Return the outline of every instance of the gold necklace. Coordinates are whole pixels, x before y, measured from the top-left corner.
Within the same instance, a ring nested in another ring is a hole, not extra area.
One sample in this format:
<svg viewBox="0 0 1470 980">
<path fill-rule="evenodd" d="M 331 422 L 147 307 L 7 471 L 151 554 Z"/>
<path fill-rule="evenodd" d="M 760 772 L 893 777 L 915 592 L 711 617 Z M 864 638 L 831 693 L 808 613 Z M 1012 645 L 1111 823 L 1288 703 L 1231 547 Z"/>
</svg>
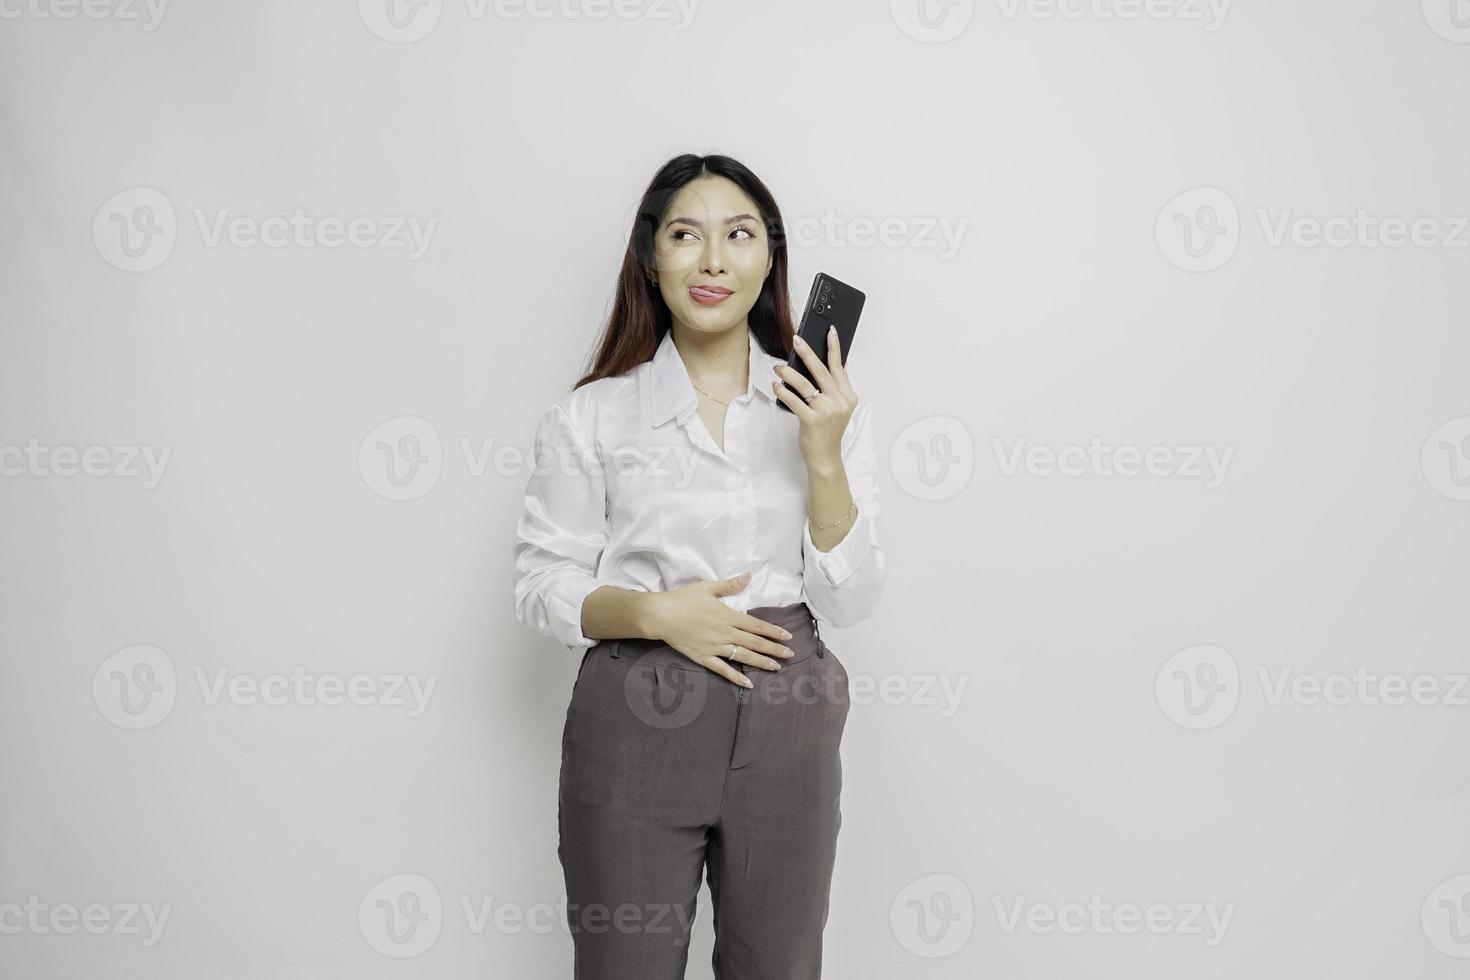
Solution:
<svg viewBox="0 0 1470 980">
<path fill-rule="evenodd" d="M 696 385 L 692 385 L 696 390 L 717 402 L 728 407 L 729 402 L 717 398 L 704 391 L 704 390 Z M 691 385 L 693 384 L 691 380 Z"/>
<path fill-rule="evenodd" d="M 694 384 L 691 377 L 691 385 L 698 391 L 710 399 L 728 407 L 730 403 L 729 402 L 715 397 Z M 749 342 L 748 340 L 747 349 L 747 359 L 749 356 Z"/>
</svg>

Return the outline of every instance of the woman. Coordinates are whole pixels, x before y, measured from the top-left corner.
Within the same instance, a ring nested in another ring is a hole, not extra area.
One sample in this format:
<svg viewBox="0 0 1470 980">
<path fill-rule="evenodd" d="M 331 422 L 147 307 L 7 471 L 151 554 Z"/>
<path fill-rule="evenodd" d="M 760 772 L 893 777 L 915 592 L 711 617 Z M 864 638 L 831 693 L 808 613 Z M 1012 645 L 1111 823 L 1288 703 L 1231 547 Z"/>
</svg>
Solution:
<svg viewBox="0 0 1470 980">
<path fill-rule="evenodd" d="M 683 977 L 697 892 L 706 866 L 715 912 L 714 975 L 731 980 L 818 978 L 840 815 L 840 742 L 848 710 L 846 670 L 820 639 L 817 620 L 848 627 L 870 614 L 884 586 L 885 561 L 876 530 L 879 506 L 869 406 L 859 402 L 834 341 L 827 363 L 798 342 L 816 386 L 785 364 L 793 339 L 781 214 L 765 184 L 729 157 L 682 155 L 660 168 L 641 200 L 621 269 L 615 303 L 592 371 L 542 416 L 535 437 L 536 462 L 513 550 L 517 618 L 574 649 L 585 648 L 565 724 L 559 794 L 559 844 L 578 979 L 659 980 Z"/>
</svg>

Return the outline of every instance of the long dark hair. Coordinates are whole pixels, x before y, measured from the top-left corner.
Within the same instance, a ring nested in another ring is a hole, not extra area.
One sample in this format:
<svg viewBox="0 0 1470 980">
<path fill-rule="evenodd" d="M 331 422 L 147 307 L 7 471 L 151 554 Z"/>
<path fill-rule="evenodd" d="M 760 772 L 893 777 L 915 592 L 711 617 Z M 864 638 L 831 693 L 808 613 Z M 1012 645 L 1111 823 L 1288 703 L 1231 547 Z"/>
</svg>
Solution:
<svg viewBox="0 0 1470 980">
<path fill-rule="evenodd" d="M 788 286 L 786 237 L 779 208 L 766 185 L 744 165 L 728 156 L 683 154 L 666 162 L 653 177 L 639 202 L 618 279 L 616 296 L 590 370 L 574 385 L 574 389 L 600 378 L 619 375 L 652 358 L 672 323 L 672 315 L 658 288 L 645 274 L 655 268 L 654 239 L 669 203 L 681 187 L 706 173 L 726 177 L 740 187 L 756 204 L 764 221 L 772 254 L 772 267 L 748 316 L 749 327 L 767 354 L 788 359 L 794 333 Z"/>
</svg>

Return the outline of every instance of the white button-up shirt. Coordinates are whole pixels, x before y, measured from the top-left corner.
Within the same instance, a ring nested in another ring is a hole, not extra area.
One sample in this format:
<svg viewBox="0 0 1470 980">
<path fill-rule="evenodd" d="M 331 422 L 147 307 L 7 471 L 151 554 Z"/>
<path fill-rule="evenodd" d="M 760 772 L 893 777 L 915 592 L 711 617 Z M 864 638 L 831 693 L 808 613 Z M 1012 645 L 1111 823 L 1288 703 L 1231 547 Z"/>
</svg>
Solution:
<svg viewBox="0 0 1470 980">
<path fill-rule="evenodd" d="M 581 609 L 585 597 L 603 584 L 647 592 L 671 590 L 700 580 L 729 578 L 750 569 L 752 578 L 741 591 L 720 599 L 736 611 L 805 601 L 821 622 L 845 628 L 871 614 L 885 583 L 885 557 L 878 538 L 879 497 L 870 403 L 860 400 L 842 438 L 841 453 L 858 515 L 841 542 L 828 553 L 816 550 L 807 522 L 806 468 L 798 446 L 798 418 L 782 409 L 770 386 L 778 359 L 767 354 L 749 329 L 749 388 L 727 407 L 723 452 L 697 412 L 698 397 L 670 332 L 664 335 L 654 357 L 622 375 L 594 380 L 560 398 L 540 419 L 535 436 L 533 467 L 513 548 L 514 600 L 518 620 L 572 648 L 593 646 L 599 641 L 581 632 Z M 822 514 L 818 520 L 833 521 L 842 515 Z"/>
</svg>

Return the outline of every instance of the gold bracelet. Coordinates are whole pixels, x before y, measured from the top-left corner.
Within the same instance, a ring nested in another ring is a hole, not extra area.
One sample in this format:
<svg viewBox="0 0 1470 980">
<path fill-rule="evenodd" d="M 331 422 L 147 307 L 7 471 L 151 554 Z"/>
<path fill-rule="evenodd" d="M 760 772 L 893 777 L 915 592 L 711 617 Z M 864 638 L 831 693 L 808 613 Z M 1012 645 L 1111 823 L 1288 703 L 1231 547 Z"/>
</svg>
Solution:
<svg viewBox="0 0 1470 980">
<path fill-rule="evenodd" d="M 854 501 L 850 506 L 848 513 L 838 521 L 831 524 L 823 525 L 812 525 L 816 529 L 821 529 L 835 527 L 845 522 L 856 514 L 857 509 Z"/>
</svg>

